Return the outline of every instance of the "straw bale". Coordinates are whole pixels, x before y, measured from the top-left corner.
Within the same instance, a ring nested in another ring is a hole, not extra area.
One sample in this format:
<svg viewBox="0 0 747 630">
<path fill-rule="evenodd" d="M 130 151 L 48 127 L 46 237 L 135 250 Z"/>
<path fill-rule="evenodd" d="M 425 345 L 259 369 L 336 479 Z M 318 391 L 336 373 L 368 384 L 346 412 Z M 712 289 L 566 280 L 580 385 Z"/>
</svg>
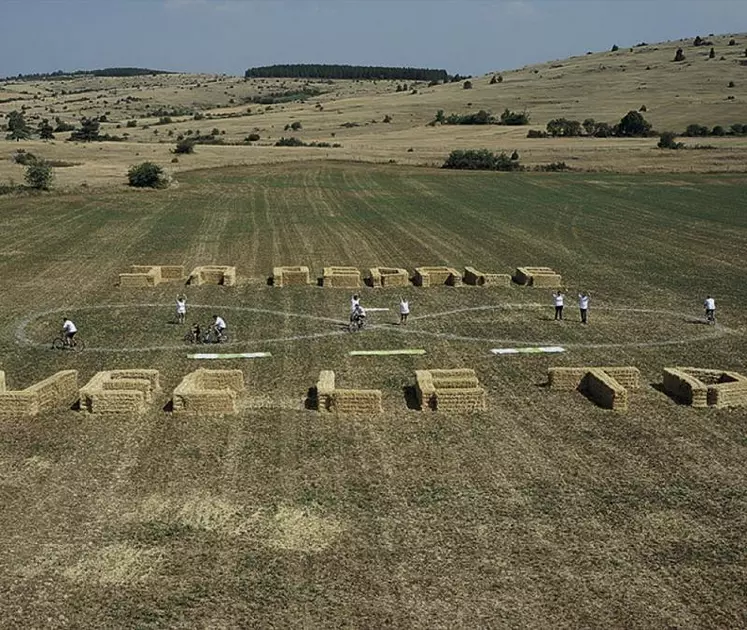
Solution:
<svg viewBox="0 0 747 630">
<path fill-rule="evenodd" d="M 626 411 L 628 406 L 628 396 L 627 391 L 617 380 L 601 369 L 592 368 L 586 374 L 581 383 L 580 388 L 583 393 L 594 402 L 601 407 L 620 411 Z"/>
<path fill-rule="evenodd" d="M 0 371 L 0 392 L 2 392 L 6 391 L 6 386 L 5 373 L 4 371 Z"/>
<path fill-rule="evenodd" d="M 636 367 L 622 366 L 604 366 L 602 367 L 554 367 L 548 369 L 548 382 L 551 389 L 560 390 L 574 390 L 578 389 L 582 381 L 588 372 L 593 369 L 601 370 L 617 381 L 622 387 L 636 389 L 640 387 L 640 372 Z"/>
<path fill-rule="evenodd" d="M 201 368 L 185 376 L 181 382 L 174 391 L 173 398 L 173 409 L 174 413 L 199 414 L 235 414 L 238 410 L 238 403 L 241 393 L 245 390 L 242 370 L 212 370 Z"/>
<path fill-rule="evenodd" d="M 119 274 L 120 287 L 149 287 L 156 286 L 164 282 L 176 281 L 184 279 L 184 267 L 179 265 L 131 265 L 128 273 Z"/>
<path fill-rule="evenodd" d="M 160 267 L 161 278 L 163 282 L 174 281 L 182 281 L 185 277 L 184 265 L 161 265 Z"/>
<path fill-rule="evenodd" d="M 485 273 L 477 270 L 473 267 L 467 266 L 464 272 L 464 283 L 469 285 L 478 286 L 510 287 L 512 277 L 508 274 Z"/>
<path fill-rule="evenodd" d="M 123 273 L 119 274 L 119 283 L 120 287 L 129 288 L 155 287 L 158 283 L 158 278 L 155 272 L 149 272 L 147 273 Z"/>
<path fill-rule="evenodd" d="M 306 266 L 282 266 L 273 268 L 273 286 L 279 287 L 290 286 L 302 286 L 310 284 L 310 269 Z"/>
<path fill-rule="evenodd" d="M 485 391 L 480 387 L 475 371 L 467 368 L 447 369 L 416 370 L 416 391 L 419 404 L 422 410 L 465 411 L 481 410 L 485 408 Z"/>
<path fill-rule="evenodd" d="M 93 414 L 143 413 L 153 400 L 155 392 L 160 391 L 159 380 L 159 374 L 157 370 L 140 369 L 126 369 L 97 372 L 91 379 L 80 391 L 81 408 Z"/>
<path fill-rule="evenodd" d="M 382 267 L 374 267 L 369 270 L 372 287 L 401 287 L 409 285 L 409 275 L 407 270 L 402 268 Z"/>
<path fill-rule="evenodd" d="M 317 381 L 317 389 L 318 411 L 345 413 L 373 414 L 382 412 L 382 394 L 380 390 L 336 389 L 334 371 L 328 370 L 322 370 Z"/>
<path fill-rule="evenodd" d="M 322 284 L 325 287 L 340 288 L 359 288 L 361 283 L 360 271 L 354 267 L 332 266 L 323 268 L 323 273 Z"/>
<path fill-rule="evenodd" d="M 189 283 L 194 285 L 213 284 L 228 286 L 233 286 L 236 282 L 236 270 L 234 266 L 208 265 L 195 267 L 190 274 L 189 279 Z"/>
<path fill-rule="evenodd" d="M 707 393 L 707 386 L 696 378 L 691 376 L 679 368 L 664 368 L 663 373 L 663 384 L 665 392 L 675 399 L 685 404 L 700 408 L 708 406 Z"/>
<path fill-rule="evenodd" d="M 462 286 L 462 276 L 456 269 L 444 266 L 425 266 L 415 268 L 415 284 L 422 287 L 438 286 L 442 285 L 455 286 Z"/>
<path fill-rule="evenodd" d="M 78 398 L 78 372 L 74 370 L 66 370 L 58 372 L 47 378 L 23 390 L 17 391 L 8 391 L 5 385 L 5 376 L 2 372 L 2 389 L 0 389 L 0 414 L 12 414 L 24 416 L 32 416 L 42 412 L 70 408 Z"/>
<path fill-rule="evenodd" d="M 559 288 L 562 284 L 562 276 L 549 267 L 518 267 L 515 272 L 513 278 L 517 284 L 542 288 Z"/>
</svg>

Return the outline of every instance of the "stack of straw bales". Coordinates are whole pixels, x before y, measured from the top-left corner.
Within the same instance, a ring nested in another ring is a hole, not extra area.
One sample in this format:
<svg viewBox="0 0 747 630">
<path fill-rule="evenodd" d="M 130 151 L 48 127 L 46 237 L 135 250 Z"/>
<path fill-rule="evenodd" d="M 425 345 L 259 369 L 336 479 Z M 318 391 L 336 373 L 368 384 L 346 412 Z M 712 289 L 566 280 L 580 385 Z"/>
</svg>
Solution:
<svg viewBox="0 0 747 630">
<path fill-rule="evenodd" d="M 209 265 L 207 266 L 199 266 L 193 269 L 189 278 L 189 284 L 195 285 L 212 284 L 228 286 L 234 286 L 236 283 L 236 268 L 232 266 Z"/>
<path fill-rule="evenodd" d="M 132 265 L 128 273 L 119 274 L 119 283 L 121 287 L 153 287 L 165 282 L 180 281 L 184 280 L 184 267 L 180 265 Z"/>
<path fill-rule="evenodd" d="M 721 408 L 737 406 L 747 406 L 747 378 L 736 372 L 685 367 L 663 368 L 663 382 L 665 391 L 676 400 L 695 407 L 712 407 Z"/>
<path fill-rule="evenodd" d="M 513 279 L 516 283 L 521 285 L 532 286 L 538 288 L 560 288 L 562 285 L 562 276 L 549 267 L 520 267 L 516 269 Z"/>
<path fill-rule="evenodd" d="M 322 370 L 317 383 L 317 390 L 318 410 L 348 414 L 375 414 L 382 412 L 382 394 L 380 390 L 368 390 L 340 389 L 336 388 L 334 371 L 328 370 Z"/>
<path fill-rule="evenodd" d="M 306 266 L 282 266 L 273 268 L 273 286 L 279 287 L 296 286 L 304 286 L 310 284 L 310 269 Z"/>
<path fill-rule="evenodd" d="M 147 369 L 124 369 L 98 372 L 80 391 L 81 409 L 93 414 L 144 413 L 153 401 L 154 396 L 160 389 L 158 371 Z"/>
<path fill-rule="evenodd" d="M 74 370 L 59 371 L 51 376 L 23 390 L 14 391 L 6 389 L 5 373 L 0 370 L 0 414 L 5 414 L 19 416 L 34 416 L 43 412 L 70 408 L 78 399 L 78 372 Z"/>
<path fill-rule="evenodd" d="M 503 274 L 485 273 L 477 270 L 473 267 L 467 266 L 464 273 L 464 280 L 465 284 L 477 286 L 485 286 L 510 287 L 511 281 L 511 276 L 508 274 Z"/>
<path fill-rule="evenodd" d="M 323 267 L 323 273 L 322 284 L 324 287 L 341 288 L 358 288 L 361 284 L 361 277 L 360 272 L 356 267 L 335 266 Z"/>
<path fill-rule="evenodd" d="M 479 386 L 479 382 L 474 369 L 433 369 L 431 370 L 416 370 L 416 390 L 419 404 L 422 410 L 430 409 L 434 411 L 438 410 L 450 412 L 466 412 L 484 410 L 486 403 L 485 390 Z"/>
<path fill-rule="evenodd" d="M 173 393 L 173 412 L 177 413 L 198 414 L 237 414 L 239 399 L 244 390 L 244 378 L 241 370 L 213 370 L 201 368 L 185 376 Z"/>
<path fill-rule="evenodd" d="M 406 269 L 401 268 L 383 267 L 375 267 L 369 269 L 370 281 L 372 287 L 401 287 L 409 285 L 409 275 Z"/>
<path fill-rule="evenodd" d="M 422 287 L 427 287 L 443 285 L 454 286 L 462 286 L 462 276 L 456 269 L 444 266 L 426 266 L 415 268 L 415 284 Z"/>
<path fill-rule="evenodd" d="M 621 411 L 626 411 L 628 407 L 628 389 L 636 389 L 640 387 L 640 372 L 636 367 L 622 366 L 598 367 L 552 368 L 548 369 L 548 381 L 551 389 L 568 391 L 573 390 L 579 390 L 590 399 L 601 407 Z"/>
</svg>

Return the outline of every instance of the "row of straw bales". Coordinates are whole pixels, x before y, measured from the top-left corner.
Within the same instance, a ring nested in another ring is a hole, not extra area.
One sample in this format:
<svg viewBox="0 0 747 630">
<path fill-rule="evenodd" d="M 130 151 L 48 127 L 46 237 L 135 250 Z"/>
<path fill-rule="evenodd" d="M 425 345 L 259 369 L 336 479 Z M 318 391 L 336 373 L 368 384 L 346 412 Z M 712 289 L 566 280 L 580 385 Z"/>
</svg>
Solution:
<svg viewBox="0 0 747 630">
<path fill-rule="evenodd" d="M 132 413 L 144 413 L 153 402 L 155 394 L 160 391 L 159 374 L 157 370 L 141 369 L 143 370 L 114 370 L 98 372 L 80 391 L 80 403 L 81 409 L 93 414 Z"/>
<path fill-rule="evenodd" d="M 374 414 L 382 412 L 382 394 L 381 390 L 357 389 L 344 389 L 336 387 L 336 379 L 334 371 L 328 370 L 321 370 L 316 386 L 317 410 L 324 412 L 333 412 L 347 414 Z"/>
<path fill-rule="evenodd" d="M 129 272 L 119 274 L 119 283 L 121 287 L 128 288 L 152 287 L 166 282 L 183 281 L 185 276 L 184 267 L 180 265 L 131 265 Z"/>
<path fill-rule="evenodd" d="M 509 287 L 513 277 L 509 274 L 486 273 L 470 266 L 465 267 L 464 272 L 460 273 L 456 268 L 445 266 L 416 266 L 412 282 L 417 286 L 425 287 L 438 286 L 460 286 L 464 283 L 474 286 L 501 287 Z M 322 286 L 336 288 L 359 288 L 362 282 L 372 287 L 402 287 L 409 286 L 411 280 L 407 269 L 394 267 L 373 267 L 368 270 L 368 277 L 361 281 L 361 272 L 356 267 L 342 266 L 323 267 Z M 311 285 L 312 280 L 309 266 L 280 266 L 273 268 L 272 285 L 278 287 Z M 544 275 L 535 283 L 532 276 L 522 275 L 527 269 L 538 270 L 545 270 L 550 268 L 519 268 L 514 278 L 519 284 L 526 284 L 530 286 L 556 286 L 547 283 L 550 275 Z M 557 276 L 557 286 L 560 286 L 560 276 L 552 272 L 552 276 Z"/>
<path fill-rule="evenodd" d="M 640 387 L 640 372 L 637 368 L 630 366 L 606 366 L 604 367 L 557 367 L 548 369 L 548 382 L 550 389 L 563 391 L 578 390 L 601 407 L 618 411 L 626 411 L 628 407 L 628 389 L 636 389 Z"/>
<path fill-rule="evenodd" d="M 194 285 L 203 285 L 207 284 L 229 286 L 234 286 L 236 283 L 236 268 L 233 266 L 209 265 L 195 267 L 190 274 L 187 284 Z"/>
<path fill-rule="evenodd" d="M 562 285 L 562 278 L 561 274 L 548 267 L 518 267 L 515 272 L 513 279 L 517 284 L 539 288 L 560 288 Z"/>
<path fill-rule="evenodd" d="M 5 372 L 0 371 L 0 415 L 35 416 L 43 412 L 69 408 L 78 400 L 78 372 L 74 370 L 64 370 L 57 373 L 23 390 L 8 390 L 6 386 Z"/>
<path fill-rule="evenodd" d="M 454 412 L 467 412 L 484 410 L 486 406 L 486 397 L 485 390 L 480 387 L 475 371 L 471 369 L 433 369 L 429 370 L 416 370 L 416 392 L 419 405 L 422 410 Z"/>
<path fill-rule="evenodd" d="M 747 406 L 747 377 L 736 372 L 685 367 L 665 368 L 663 374 L 664 391 L 675 399 L 685 404 L 698 408 L 711 407 L 722 408 L 736 406 Z"/>
<path fill-rule="evenodd" d="M 239 409 L 239 400 L 245 389 L 242 370 L 215 370 L 201 368 L 185 376 L 173 392 L 173 412 L 189 414 L 236 414 Z"/>
</svg>

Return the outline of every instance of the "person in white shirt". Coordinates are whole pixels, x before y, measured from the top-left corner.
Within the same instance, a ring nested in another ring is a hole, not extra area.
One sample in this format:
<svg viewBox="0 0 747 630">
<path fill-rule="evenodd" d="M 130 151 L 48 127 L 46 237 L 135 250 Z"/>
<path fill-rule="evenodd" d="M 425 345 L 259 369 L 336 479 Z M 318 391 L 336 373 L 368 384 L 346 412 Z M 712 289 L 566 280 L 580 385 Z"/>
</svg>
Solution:
<svg viewBox="0 0 747 630">
<path fill-rule="evenodd" d="M 66 345 L 71 346 L 75 345 L 75 336 L 77 332 L 77 328 L 73 322 L 69 319 L 67 317 L 63 317 L 62 335 Z"/>
<path fill-rule="evenodd" d="M 563 320 L 564 294 L 559 289 L 557 292 L 553 292 L 554 303 L 555 309 L 555 320 Z"/>
<path fill-rule="evenodd" d="M 183 295 L 177 295 L 176 300 L 176 315 L 177 323 L 182 324 L 184 323 L 186 314 L 186 295 L 182 294 Z"/>
<path fill-rule="evenodd" d="M 400 325 L 406 325 L 407 319 L 410 312 L 409 303 L 404 297 L 400 297 L 400 303 L 399 307 L 400 311 Z"/>
<path fill-rule="evenodd" d="M 357 323 L 360 329 L 364 326 L 366 318 L 366 312 L 364 308 L 358 303 L 355 308 L 351 316 L 351 321 Z"/>
<path fill-rule="evenodd" d="M 351 298 L 351 302 L 350 309 L 351 315 L 356 309 L 356 308 L 360 303 L 360 298 L 358 294 L 354 294 Z"/>
<path fill-rule="evenodd" d="M 580 315 L 582 324 L 588 324 L 588 312 L 590 297 L 588 292 L 583 292 L 578 295 Z"/>
<path fill-rule="evenodd" d="M 704 303 L 705 312 L 706 320 L 709 324 L 715 324 L 715 311 L 716 307 L 714 298 L 708 295 Z"/>
<path fill-rule="evenodd" d="M 219 343 L 227 327 L 226 323 L 223 318 L 217 315 L 213 315 L 214 322 L 213 324 L 213 328 L 216 334 Z"/>
</svg>

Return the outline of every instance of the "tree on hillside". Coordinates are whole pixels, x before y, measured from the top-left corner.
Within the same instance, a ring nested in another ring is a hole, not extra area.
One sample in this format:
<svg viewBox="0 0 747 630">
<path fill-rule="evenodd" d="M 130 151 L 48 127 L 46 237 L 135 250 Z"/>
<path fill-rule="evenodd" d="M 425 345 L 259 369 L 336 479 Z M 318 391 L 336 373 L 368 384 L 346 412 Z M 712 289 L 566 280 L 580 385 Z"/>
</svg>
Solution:
<svg viewBox="0 0 747 630">
<path fill-rule="evenodd" d="M 32 188 L 39 190 L 48 190 L 54 178 L 53 168 L 48 163 L 42 160 L 36 160 L 28 165 L 24 176 L 26 183 Z"/>
<path fill-rule="evenodd" d="M 28 139 L 30 136 L 30 130 L 27 125 L 23 112 L 15 110 L 8 114 L 8 118 L 7 127 L 9 132 L 6 138 L 10 140 L 14 140 L 18 141 Z"/>
<path fill-rule="evenodd" d="M 617 136 L 626 137 L 643 137 L 648 136 L 651 131 L 652 126 L 639 112 L 631 110 L 623 117 L 616 127 L 615 131 Z"/>
<path fill-rule="evenodd" d="M 715 50 L 712 46 L 710 49 L 708 58 L 711 59 L 715 58 Z"/>
<path fill-rule="evenodd" d="M 48 119 L 44 119 L 38 126 L 39 135 L 42 140 L 50 140 L 54 138 L 53 128 L 49 122 Z"/>
<path fill-rule="evenodd" d="M 70 140 L 81 141 L 85 142 L 90 141 L 95 141 L 100 139 L 99 133 L 100 123 L 97 118 L 84 118 L 81 119 L 81 129 L 73 131 L 70 137 Z"/>
<path fill-rule="evenodd" d="M 128 172 L 128 181 L 130 186 L 137 187 L 164 188 L 168 185 L 168 181 L 163 172 L 161 167 L 151 162 L 144 162 L 138 165 L 133 165 Z"/>
<path fill-rule="evenodd" d="M 472 89 L 472 82 L 468 80 L 465 80 L 463 84 L 463 89 Z"/>
<path fill-rule="evenodd" d="M 675 55 L 674 60 L 676 62 L 680 62 L 685 60 L 685 56 L 682 48 L 678 48 Z"/>
</svg>

